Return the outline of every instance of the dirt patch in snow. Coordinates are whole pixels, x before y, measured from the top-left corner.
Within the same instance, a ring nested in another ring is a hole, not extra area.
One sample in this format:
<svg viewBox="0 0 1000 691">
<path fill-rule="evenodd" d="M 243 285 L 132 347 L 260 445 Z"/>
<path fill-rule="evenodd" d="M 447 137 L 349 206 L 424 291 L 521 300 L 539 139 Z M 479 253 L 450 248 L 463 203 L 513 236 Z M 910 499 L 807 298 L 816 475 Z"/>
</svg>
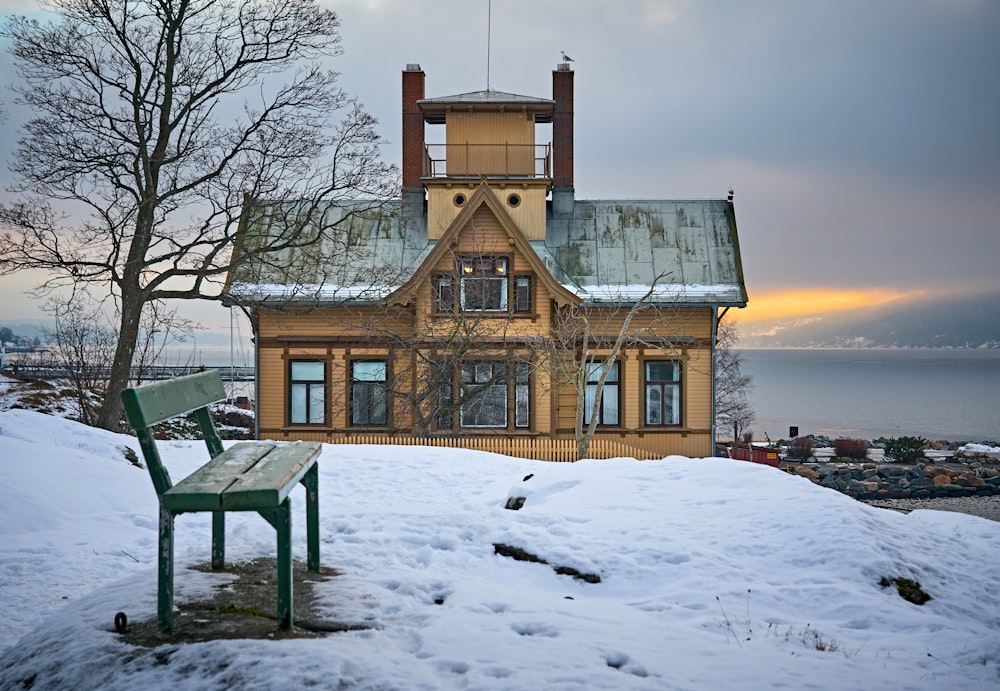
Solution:
<svg viewBox="0 0 1000 691">
<path fill-rule="evenodd" d="M 129 620 L 121 637 L 124 642 L 137 646 L 154 647 L 161 645 L 224 639 L 260 639 L 281 640 L 293 638 L 317 638 L 333 633 L 368 628 L 362 625 L 321 620 L 315 605 L 314 584 L 338 575 L 336 571 L 324 567 L 320 573 L 308 571 L 304 563 L 293 562 L 294 625 L 290 631 L 279 631 L 276 615 L 277 603 L 277 574 L 275 558 L 261 558 L 228 566 L 214 573 L 230 573 L 236 578 L 213 588 L 212 598 L 175 603 L 173 630 L 169 635 L 158 632 L 155 612 L 150 612 L 148 618 L 134 621 Z M 192 568 L 208 572 L 212 570 L 207 563 Z"/>
</svg>

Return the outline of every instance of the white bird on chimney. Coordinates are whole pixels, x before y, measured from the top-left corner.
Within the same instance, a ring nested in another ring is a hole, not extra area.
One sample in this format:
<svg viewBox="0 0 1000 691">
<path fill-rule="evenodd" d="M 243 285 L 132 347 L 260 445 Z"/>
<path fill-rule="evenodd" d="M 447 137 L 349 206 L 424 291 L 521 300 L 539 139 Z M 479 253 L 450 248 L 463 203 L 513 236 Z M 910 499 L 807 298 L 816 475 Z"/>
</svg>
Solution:
<svg viewBox="0 0 1000 691">
<path fill-rule="evenodd" d="M 561 53 L 562 61 L 565 63 L 574 62 L 574 61 L 571 57 L 567 56 L 565 52 L 563 50 Z"/>
</svg>

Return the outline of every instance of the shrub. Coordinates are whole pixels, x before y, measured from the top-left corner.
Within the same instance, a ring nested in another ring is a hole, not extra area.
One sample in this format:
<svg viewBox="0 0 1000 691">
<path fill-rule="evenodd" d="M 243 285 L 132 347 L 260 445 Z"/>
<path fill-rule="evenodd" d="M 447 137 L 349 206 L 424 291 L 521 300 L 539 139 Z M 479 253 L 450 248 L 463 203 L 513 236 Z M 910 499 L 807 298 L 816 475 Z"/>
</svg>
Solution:
<svg viewBox="0 0 1000 691">
<path fill-rule="evenodd" d="M 862 460 L 866 459 L 869 446 L 868 442 L 862 439 L 841 438 L 836 440 L 832 443 L 836 457 L 855 459 L 853 460 Z"/>
<path fill-rule="evenodd" d="M 905 437 L 891 438 L 885 443 L 885 458 L 895 461 L 902 462 L 912 462 L 924 457 L 924 449 L 927 447 L 928 441 L 921 437 L 903 436 Z"/>
<path fill-rule="evenodd" d="M 812 439 L 808 437 L 797 437 L 789 444 L 787 455 L 792 458 L 802 460 L 808 459 L 812 456 L 814 447 Z"/>
</svg>

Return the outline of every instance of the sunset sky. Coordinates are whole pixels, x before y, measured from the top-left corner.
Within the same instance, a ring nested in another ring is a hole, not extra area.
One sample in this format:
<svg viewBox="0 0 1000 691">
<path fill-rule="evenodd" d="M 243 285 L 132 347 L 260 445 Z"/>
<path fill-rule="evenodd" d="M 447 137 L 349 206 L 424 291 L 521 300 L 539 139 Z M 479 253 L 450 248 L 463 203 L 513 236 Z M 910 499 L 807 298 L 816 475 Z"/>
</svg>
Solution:
<svg viewBox="0 0 1000 691">
<path fill-rule="evenodd" d="M 577 199 L 722 198 L 732 186 L 750 304 L 743 320 L 757 320 L 846 309 L 917 295 L 1000 289 L 1000 2 L 985 0 L 672 1 L 492 0 L 489 83 L 493 89 L 540 97 L 551 96 L 551 74 L 563 51 L 575 59 L 575 178 Z M 341 15 L 344 52 L 333 64 L 346 91 L 355 94 L 380 121 L 388 160 L 400 159 L 400 73 L 407 63 L 419 63 L 425 71 L 428 98 L 486 88 L 488 0 L 343 0 L 329 3 Z M 24 279 L 0 279 L 0 322 L 37 316 L 37 305 L 20 296 Z M 0 156 L 6 162 L 21 114 L 7 86 L 14 77 L 6 50 L 0 60 L 6 121 Z M 4 13 L 32 11 L 38 5 L 24 0 L 0 0 Z M 207 324 L 220 320 L 218 307 L 192 311 Z"/>
</svg>

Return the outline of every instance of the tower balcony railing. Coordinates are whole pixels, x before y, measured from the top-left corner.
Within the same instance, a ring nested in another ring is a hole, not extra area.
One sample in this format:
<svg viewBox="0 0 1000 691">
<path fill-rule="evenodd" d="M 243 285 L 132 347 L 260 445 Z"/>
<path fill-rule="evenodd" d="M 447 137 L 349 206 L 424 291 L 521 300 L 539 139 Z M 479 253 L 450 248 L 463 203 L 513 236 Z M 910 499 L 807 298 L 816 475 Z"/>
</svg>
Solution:
<svg viewBox="0 0 1000 691">
<path fill-rule="evenodd" d="M 431 144 L 425 145 L 425 154 L 423 178 L 469 177 L 535 178 L 540 179 L 551 178 L 551 145 L 521 144 Z"/>
</svg>

